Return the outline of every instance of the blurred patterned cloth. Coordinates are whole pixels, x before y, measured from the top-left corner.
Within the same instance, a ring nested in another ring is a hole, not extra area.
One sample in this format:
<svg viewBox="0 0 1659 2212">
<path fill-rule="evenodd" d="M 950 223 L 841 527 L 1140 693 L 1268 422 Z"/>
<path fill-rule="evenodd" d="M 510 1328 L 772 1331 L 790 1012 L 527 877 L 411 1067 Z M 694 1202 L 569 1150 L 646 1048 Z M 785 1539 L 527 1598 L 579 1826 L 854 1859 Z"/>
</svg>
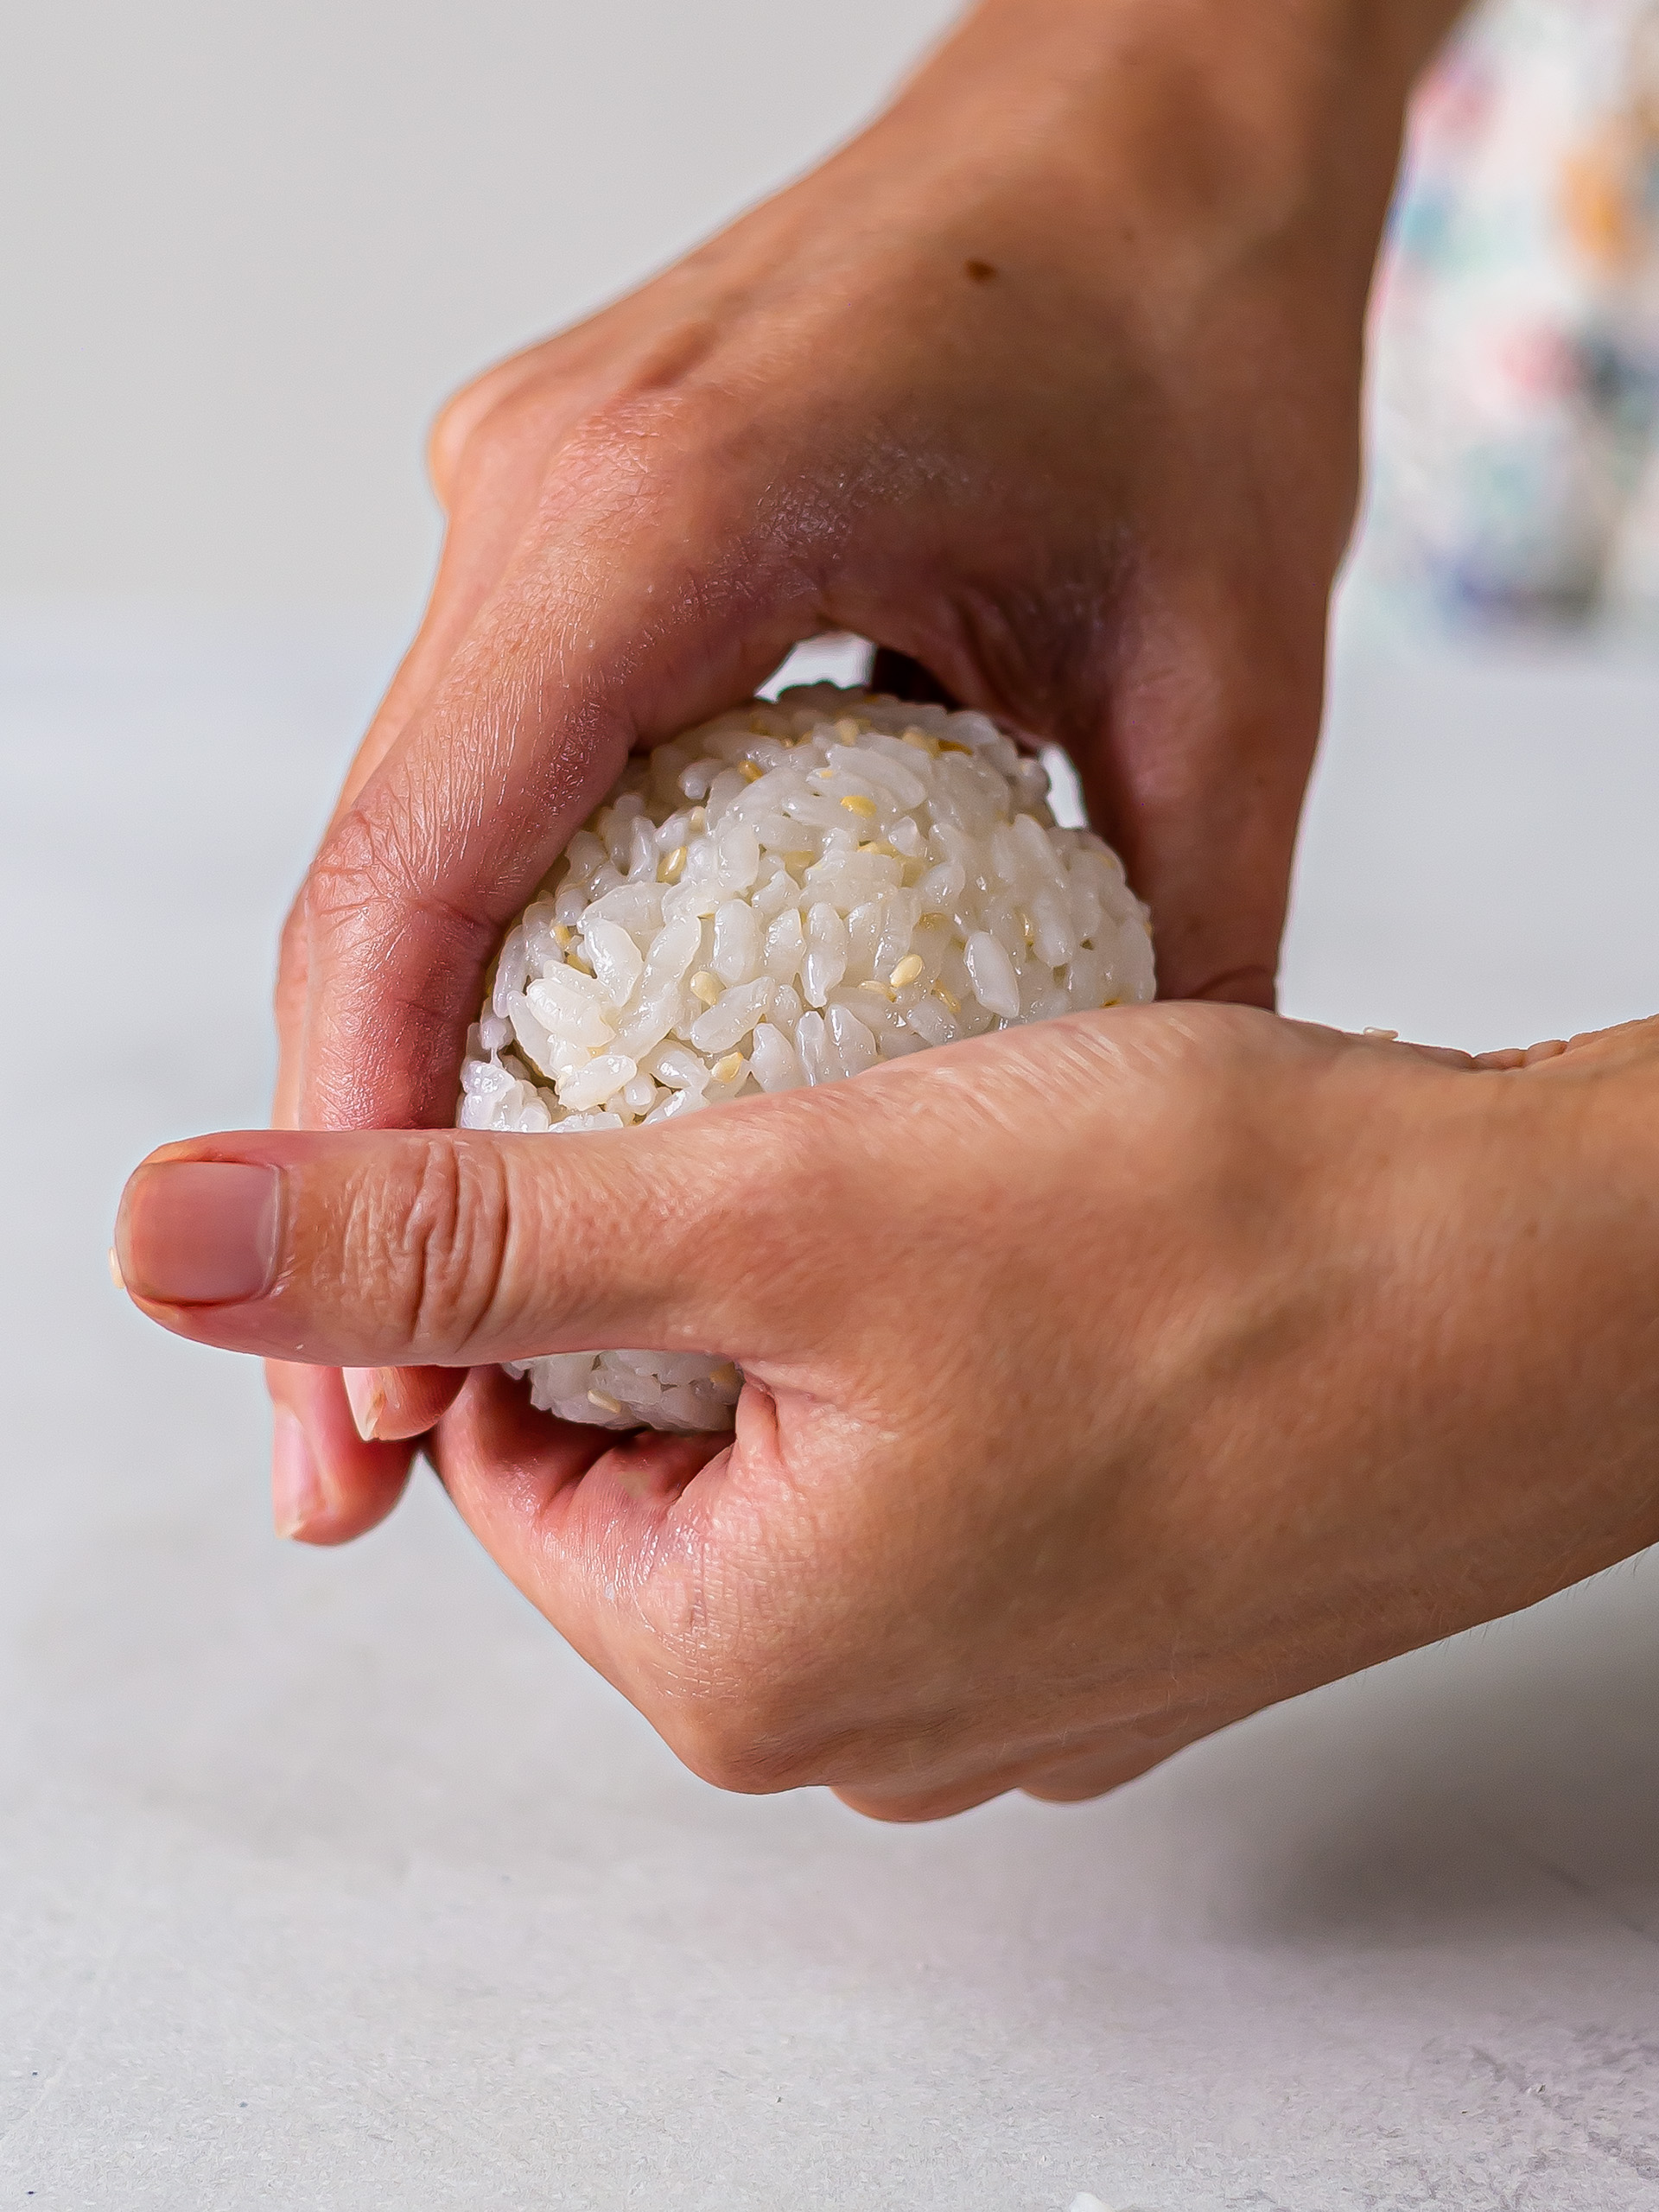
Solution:
<svg viewBox="0 0 1659 2212">
<path fill-rule="evenodd" d="M 1419 94 L 1373 314 L 1368 566 L 1392 594 L 1445 615 L 1574 618 L 1610 607 L 1659 614 L 1659 469 L 1652 461 L 1659 405 L 1659 0 L 1488 0 L 1469 20 Z"/>
</svg>

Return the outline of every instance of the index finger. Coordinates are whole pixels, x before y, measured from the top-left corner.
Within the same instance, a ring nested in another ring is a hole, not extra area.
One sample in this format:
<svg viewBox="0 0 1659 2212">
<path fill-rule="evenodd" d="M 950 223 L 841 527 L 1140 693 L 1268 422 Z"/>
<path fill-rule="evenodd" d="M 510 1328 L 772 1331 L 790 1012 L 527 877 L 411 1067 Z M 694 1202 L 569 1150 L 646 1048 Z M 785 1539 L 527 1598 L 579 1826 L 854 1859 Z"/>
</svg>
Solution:
<svg viewBox="0 0 1659 2212">
<path fill-rule="evenodd" d="M 753 690 L 816 620 L 811 588 L 779 547 L 734 409 L 707 415 L 694 438 L 678 428 L 672 453 L 658 453 L 652 408 L 644 403 L 590 424 L 567 445 L 531 529 L 428 701 L 388 751 L 327 838 L 302 893 L 306 982 L 298 1103 L 303 1122 L 343 1128 L 434 1127 L 451 1122 L 461 1047 L 498 938 L 619 772 L 632 744 L 664 736 Z"/>
</svg>

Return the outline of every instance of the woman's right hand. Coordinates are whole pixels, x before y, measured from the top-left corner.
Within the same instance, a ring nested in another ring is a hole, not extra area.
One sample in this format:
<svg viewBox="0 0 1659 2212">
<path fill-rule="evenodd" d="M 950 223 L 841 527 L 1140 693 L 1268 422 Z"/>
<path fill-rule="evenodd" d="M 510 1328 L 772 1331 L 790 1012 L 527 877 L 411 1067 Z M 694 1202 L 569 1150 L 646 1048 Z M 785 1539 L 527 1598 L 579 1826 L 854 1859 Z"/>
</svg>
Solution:
<svg viewBox="0 0 1659 2212">
<path fill-rule="evenodd" d="M 803 637 L 847 629 L 912 657 L 956 695 L 1069 747 L 1100 825 L 1153 907 L 1164 995 L 1269 1002 L 1296 823 L 1320 712 L 1326 600 L 1355 499 L 1362 315 L 1410 74 L 1445 6 L 1338 0 L 989 0 L 874 125 L 827 163 L 621 302 L 490 372 L 452 402 L 435 430 L 432 463 L 450 526 L 429 614 L 356 761 L 286 931 L 279 990 L 281 1122 L 315 1127 L 441 1126 L 452 1118 L 461 1046 L 499 935 L 626 755 L 750 692 Z M 309 1541 L 340 1541 L 390 1510 L 408 1468 L 407 1446 L 360 1441 L 336 1376 L 275 1365 L 281 1524 Z M 435 1420 L 455 1377 L 359 1377 L 385 1437 Z"/>
<path fill-rule="evenodd" d="M 649 1128 L 562 1139 L 464 1132 L 238 1132 L 164 1148 L 129 1184 L 118 1240 L 128 1286 L 154 1319 L 192 1338 L 276 1357 L 474 1363 L 594 1345 L 723 1350 L 744 1367 L 735 1436 L 617 1435 L 532 1413 L 522 1387 L 481 1364 L 439 1423 L 429 1450 L 459 1510 L 507 1574 L 700 1771 L 747 1790 L 826 1783 L 868 1813 L 925 1818 L 1019 1786 L 1048 1797 L 1094 1795 L 1258 1707 L 1536 1599 L 1658 1537 L 1659 1020 L 1522 1057 L 1505 1071 L 1233 1007 L 1177 1004 L 1065 1017 L 910 1058 L 827 1089 L 741 1100 Z"/>
</svg>

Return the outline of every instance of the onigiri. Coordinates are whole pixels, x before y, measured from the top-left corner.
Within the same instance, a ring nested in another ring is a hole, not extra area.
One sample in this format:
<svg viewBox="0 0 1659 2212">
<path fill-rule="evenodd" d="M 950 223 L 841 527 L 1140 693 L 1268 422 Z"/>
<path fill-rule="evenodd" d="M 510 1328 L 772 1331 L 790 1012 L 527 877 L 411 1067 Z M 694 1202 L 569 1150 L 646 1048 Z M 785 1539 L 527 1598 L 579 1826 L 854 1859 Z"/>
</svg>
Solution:
<svg viewBox="0 0 1659 2212">
<path fill-rule="evenodd" d="M 819 684 L 740 706 L 632 760 L 505 937 L 465 1055 L 459 1127 L 564 1135 L 652 1125 L 744 1096 L 837 1081 L 906 1055 L 1020 1023 L 1153 997 L 1155 982 L 1147 911 L 1129 889 L 1120 861 L 1092 831 L 1055 826 L 1046 772 L 986 716 Z M 537 1407 L 570 1421 L 620 1429 L 717 1430 L 730 1427 L 741 1375 L 716 1355 L 613 1351 L 551 1354 L 515 1363 Z"/>
</svg>

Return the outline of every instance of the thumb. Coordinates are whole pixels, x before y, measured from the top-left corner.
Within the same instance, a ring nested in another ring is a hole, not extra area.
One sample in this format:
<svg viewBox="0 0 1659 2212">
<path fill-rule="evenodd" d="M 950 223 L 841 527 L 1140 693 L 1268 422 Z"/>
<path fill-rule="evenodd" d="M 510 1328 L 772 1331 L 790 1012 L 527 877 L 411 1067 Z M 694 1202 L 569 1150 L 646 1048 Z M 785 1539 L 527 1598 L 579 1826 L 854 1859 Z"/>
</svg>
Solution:
<svg viewBox="0 0 1659 2212">
<path fill-rule="evenodd" d="M 345 1367 L 474 1366 L 561 1351 L 641 1348 L 760 1357 L 779 1346 L 789 1328 L 790 1225 L 827 1203 L 825 1138 L 839 1116 L 815 1114 L 811 1145 L 802 1142 L 798 1103 L 781 1095 L 721 1109 L 716 1129 L 685 1125 L 566 1138 L 462 1132 L 235 1132 L 164 1147 L 134 1172 L 122 1198 L 115 1244 L 123 1280 L 134 1300 L 161 1324 L 192 1339 L 281 1360 Z M 823 1291 L 826 1255 L 814 1254 L 814 1282 Z"/>
</svg>

